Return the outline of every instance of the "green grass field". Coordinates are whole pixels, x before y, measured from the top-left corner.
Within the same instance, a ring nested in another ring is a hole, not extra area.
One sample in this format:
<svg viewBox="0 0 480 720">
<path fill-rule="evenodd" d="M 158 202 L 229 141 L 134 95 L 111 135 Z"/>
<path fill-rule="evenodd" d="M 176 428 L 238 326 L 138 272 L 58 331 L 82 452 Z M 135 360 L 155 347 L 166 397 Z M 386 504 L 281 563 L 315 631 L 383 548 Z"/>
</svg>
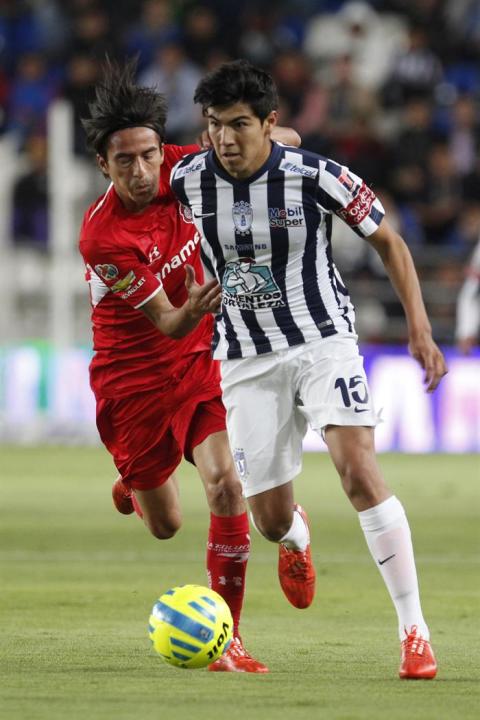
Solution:
<svg viewBox="0 0 480 720">
<path fill-rule="evenodd" d="M 277 548 L 254 534 L 242 628 L 246 647 L 271 667 L 267 676 L 219 674 L 170 668 L 151 652 L 146 627 L 154 599 L 171 585 L 192 582 L 205 584 L 204 551 L 208 515 L 199 480 L 191 467 L 183 465 L 180 476 L 185 525 L 175 539 L 163 543 L 152 539 L 135 516 L 122 517 L 111 507 L 110 486 L 115 474 L 108 455 L 100 448 L 0 448 L 0 557 L 0 718 L 7 720 L 130 720 L 227 718 L 231 720 L 278 720 L 409 718 L 443 719 L 479 717 L 480 648 L 479 643 L 479 531 L 480 459 L 470 456 L 381 456 L 381 463 L 392 489 L 404 502 L 413 532 L 425 614 L 430 625 L 439 664 L 438 679 L 426 683 L 397 680 L 398 648 L 396 618 L 378 572 L 369 555 L 355 515 L 343 493 L 327 456 L 306 455 L 303 476 L 297 480 L 297 499 L 309 509 L 318 582 L 317 598 L 309 611 L 294 610 L 283 597 L 276 574 Z"/>
</svg>

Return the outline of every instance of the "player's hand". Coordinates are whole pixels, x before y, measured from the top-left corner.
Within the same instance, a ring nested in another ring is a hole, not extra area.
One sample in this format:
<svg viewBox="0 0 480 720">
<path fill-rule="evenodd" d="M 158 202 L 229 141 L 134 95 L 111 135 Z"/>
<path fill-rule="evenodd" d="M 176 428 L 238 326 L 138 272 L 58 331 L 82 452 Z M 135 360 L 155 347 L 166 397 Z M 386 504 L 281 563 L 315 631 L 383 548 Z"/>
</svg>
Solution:
<svg viewBox="0 0 480 720">
<path fill-rule="evenodd" d="M 216 280 L 209 281 L 202 285 L 198 284 L 195 279 L 195 270 L 191 265 L 185 264 L 186 277 L 185 284 L 189 298 L 189 311 L 193 317 L 200 317 L 209 313 L 218 313 L 221 307 L 222 292 L 222 288 Z"/>
<path fill-rule="evenodd" d="M 410 337 L 408 346 L 410 354 L 417 360 L 425 372 L 424 381 L 427 392 L 432 393 L 438 386 L 442 378 L 448 371 L 445 359 L 429 332 L 424 332 Z"/>
<path fill-rule="evenodd" d="M 200 146 L 202 150 L 210 150 L 212 147 L 212 143 L 209 135 L 208 130 L 203 130 L 201 134 L 196 138 L 196 143 Z"/>
</svg>

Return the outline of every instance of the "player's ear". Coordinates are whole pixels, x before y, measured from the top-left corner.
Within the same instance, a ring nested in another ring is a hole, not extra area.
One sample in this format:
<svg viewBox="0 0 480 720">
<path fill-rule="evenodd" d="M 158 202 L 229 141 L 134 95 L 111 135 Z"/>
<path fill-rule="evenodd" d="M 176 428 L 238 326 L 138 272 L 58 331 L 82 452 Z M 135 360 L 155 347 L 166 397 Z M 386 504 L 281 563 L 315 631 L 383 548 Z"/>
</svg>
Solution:
<svg viewBox="0 0 480 720">
<path fill-rule="evenodd" d="M 272 134 L 271 133 L 276 125 L 277 124 L 278 114 L 276 110 L 272 110 L 269 114 L 265 119 L 263 124 L 268 134 Z"/>
<path fill-rule="evenodd" d="M 161 142 L 159 147 L 160 157 L 160 162 L 163 163 L 164 159 L 164 144 L 165 143 Z"/>
<path fill-rule="evenodd" d="M 105 177 L 109 177 L 108 164 L 105 158 L 101 155 L 97 153 L 96 158 L 97 165 L 102 173 Z"/>
</svg>

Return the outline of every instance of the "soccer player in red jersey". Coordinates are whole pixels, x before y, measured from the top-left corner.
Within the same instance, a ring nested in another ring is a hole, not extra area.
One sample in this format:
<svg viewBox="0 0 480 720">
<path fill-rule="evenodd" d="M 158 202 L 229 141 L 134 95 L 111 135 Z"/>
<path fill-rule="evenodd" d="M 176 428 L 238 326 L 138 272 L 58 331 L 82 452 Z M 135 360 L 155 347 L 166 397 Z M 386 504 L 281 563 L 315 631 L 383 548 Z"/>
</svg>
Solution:
<svg viewBox="0 0 480 720">
<path fill-rule="evenodd" d="M 207 572 L 210 586 L 222 595 L 230 607 L 234 622 L 234 640 L 226 653 L 210 666 L 209 670 L 263 673 L 269 669 L 245 651 L 238 630 L 244 594 L 246 566 L 250 547 L 249 527 L 240 483 L 236 475 L 226 432 L 225 411 L 221 398 L 219 364 L 211 359 L 210 346 L 214 316 L 220 305 L 220 289 L 215 280 L 204 284 L 199 252 L 199 236 L 189 218 L 185 218 L 168 185 L 171 168 L 186 153 L 198 150 L 197 145 L 182 147 L 163 144 L 167 108 L 162 94 L 134 85 L 135 65 L 131 62 L 123 68 L 107 62 L 102 82 L 96 87 L 96 100 L 90 107 L 91 117 L 83 121 L 88 141 L 96 153 L 99 168 L 112 182 L 106 193 L 87 210 L 82 224 L 79 247 L 86 264 L 86 276 L 91 292 L 94 353 L 90 368 L 91 385 L 97 401 L 97 425 L 102 441 L 112 455 L 120 476 L 113 488 L 114 501 L 120 512 L 137 511 L 152 534 L 159 539 L 171 538 L 180 527 L 181 517 L 177 485 L 174 473 L 183 456 L 195 465 L 203 482 L 211 514 L 207 548 Z"/>
</svg>

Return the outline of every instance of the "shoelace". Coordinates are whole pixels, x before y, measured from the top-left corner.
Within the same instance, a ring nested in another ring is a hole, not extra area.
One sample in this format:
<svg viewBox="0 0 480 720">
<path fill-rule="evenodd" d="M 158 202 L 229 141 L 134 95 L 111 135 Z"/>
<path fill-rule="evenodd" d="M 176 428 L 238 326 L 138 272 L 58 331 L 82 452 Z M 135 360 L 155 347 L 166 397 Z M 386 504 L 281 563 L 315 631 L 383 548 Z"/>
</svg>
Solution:
<svg viewBox="0 0 480 720">
<path fill-rule="evenodd" d="M 288 572 L 289 576 L 295 579 L 299 579 L 300 580 L 305 579 L 306 573 L 307 575 L 308 564 L 305 552 L 295 551 L 290 551 L 287 555 L 289 565 Z"/>
<path fill-rule="evenodd" d="M 234 638 L 227 652 L 228 653 L 235 657 L 244 657 L 250 659 L 252 659 L 248 652 L 245 649 L 238 638 Z"/>
<path fill-rule="evenodd" d="M 403 643 L 405 651 L 413 655 L 423 655 L 424 649 L 427 642 L 421 635 L 417 635 L 418 626 L 412 626 Z"/>
</svg>

